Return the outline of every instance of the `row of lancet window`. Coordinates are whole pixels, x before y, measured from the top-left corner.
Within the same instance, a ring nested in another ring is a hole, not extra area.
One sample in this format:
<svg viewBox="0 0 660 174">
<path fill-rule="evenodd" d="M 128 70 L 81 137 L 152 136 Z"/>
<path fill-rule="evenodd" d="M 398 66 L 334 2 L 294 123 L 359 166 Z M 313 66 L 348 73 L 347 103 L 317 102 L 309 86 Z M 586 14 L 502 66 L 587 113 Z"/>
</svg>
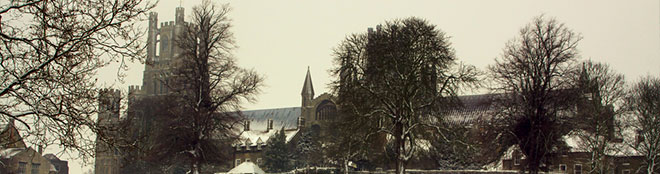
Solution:
<svg viewBox="0 0 660 174">
<path fill-rule="evenodd" d="M 321 104 L 318 105 L 315 116 L 315 120 L 329 120 L 335 117 L 335 116 L 337 112 L 336 106 L 331 101 L 325 100 L 326 101 L 322 101 Z"/>
<path fill-rule="evenodd" d="M 154 81 L 153 84 L 153 93 L 156 94 L 163 94 L 168 92 L 167 88 L 163 83 L 156 81 Z"/>
</svg>

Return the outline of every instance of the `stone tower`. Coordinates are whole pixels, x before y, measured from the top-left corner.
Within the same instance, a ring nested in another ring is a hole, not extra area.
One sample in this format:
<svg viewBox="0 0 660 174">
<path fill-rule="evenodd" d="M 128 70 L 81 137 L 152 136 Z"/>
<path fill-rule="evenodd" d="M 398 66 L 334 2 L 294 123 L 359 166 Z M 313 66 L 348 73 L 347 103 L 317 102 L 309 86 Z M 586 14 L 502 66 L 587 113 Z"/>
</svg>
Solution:
<svg viewBox="0 0 660 174">
<path fill-rule="evenodd" d="M 175 21 L 161 22 L 159 27 L 158 14 L 154 12 L 149 13 L 148 22 L 147 40 L 146 45 L 147 51 L 145 67 L 143 74 L 143 82 L 141 86 L 137 85 L 129 86 L 128 93 L 127 119 L 131 121 L 131 128 L 136 130 L 130 130 L 137 136 L 142 136 L 147 133 L 154 121 L 150 114 L 143 112 L 143 108 L 136 107 L 143 99 L 158 96 L 169 92 L 164 83 L 162 83 L 172 66 L 175 58 L 177 58 L 181 51 L 173 42 L 185 28 L 184 13 L 184 7 L 177 7 L 175 10 Z M 121 168 L 126 167 L 121 165 L 139 165 L 132 162 L 121 161 L 121 152 L 117 149 L 110 149 L 106 143 L 97 138 L 96 147 L 97 156 L 95 160 L 95 174 L 116 174 L 121 173 Z M 119 122 L 119 108 L 120 94 L 119 90 L 102 90 L 99 95 L 99 105 L 98 124 L 106 126 L 117 126 Z M 120 136 L 115 132 L 102 132 L 110 138 Z"/>
<path fill-rule="evenodd" d="M 121 98 L 119 90 L 111 89 L 104 89 L 99 92 L 98 100 L 99 104 L 97 122 L 106 131 L 100 132 L 97 136 L 96 143 L 95 174 L 119 174 L 120 160 L 119 152 L 115 149 L 110 147 L 105 140 L 110 140 L 117 136 L 117 133 L 114 128 L 119 121 L 119 116 L 120 100 Z"/>
<path fill-rule="evenodd" d="M 175 58 L 177 58 L 181 51 L 174 42 L 185 27 L 184 14 L 184 7 L 177 7 L 175 11 L 175 21 L 162 22 L 158 28 L 158 14 L 152 11 L 149 16 L 149 23 L 147 43 L 147 54 L 145 68 L 143 75 L 143 81 L 141 94 L 150 95 L 155 95 L 167 93 L 169 91 L 163 83 L 163 79 L 162 78 L 167 70 L 170 69 L 173 64 Z"/>
<path fill-rule="evenodd" d="M 308 67 L 301 94 L 302 99 L 301 110 L 301 115 L 299 118 L 299 123 L 300 127 L 305 125 L 307 121 L 311 121 L 311 118 L 307 118 L 314 114 L 313 111 L 314 106 L 312 102 L 314 98 L 314 91 L 309 67 Z"/>
</svg>

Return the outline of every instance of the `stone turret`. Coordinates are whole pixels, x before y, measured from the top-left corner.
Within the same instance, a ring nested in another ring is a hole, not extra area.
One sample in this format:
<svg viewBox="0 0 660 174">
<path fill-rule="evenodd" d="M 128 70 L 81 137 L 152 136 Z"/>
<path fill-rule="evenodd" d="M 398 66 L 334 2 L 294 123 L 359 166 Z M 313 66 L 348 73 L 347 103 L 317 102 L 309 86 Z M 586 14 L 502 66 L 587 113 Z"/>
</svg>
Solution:
<svg viewBox="0 0 660 174">
<path fill-rule="evenodd" d="M 302 98 L 302 106 L 310 106 L 311 104 L 311 100 L 313 99 L 314 95 L 314 91 L 312 83 L 311 75 L 309 67 L 308 68 L 307 73 L 305 78 L 301 94 Z"/>
<path fill-rule="evenodd" d="M 147 47 L 147 63 L 150 63 L 156 60 L 157 60 L 156 54 L 157 48 L 156 46 L 158 41 L 158 15 L 156 12 L 152 12 L 150 13 L 149 14 L 149 26 L 148 30 Z M 145 68 L 149 68 L 151 67 L 147 67 Z"/>
<path fill-rule="evenodd" d="M 162 22 L 158 26 L 158 14 L 154 12 L 149 13 L 149 23 L 147 45 L 147 57 L 143 77 L 142 94 L 147 95 L 161 95 L 169 92 L 169 90 L 163 81 L 167 81 L 164 76 L 172 69 L 172 60 L 179 56 L 181 51 L 174 42 L 179 35 L 185 29 L 184 12 L 184 7 L 177 7 L 175 10 L 175 21 L 170 21 Z"/>
<path fill-rule="evenodd" d="M 184 8 L 182 7 L 177 7 L 175 10 L 175 21 L 176 25 L 183 24 L 184 24 Z"/>
<path fill-rule="evenodd" d="M 121 93 L 119 90 L 113 89 L 104 89 L 99 92 L 98 103 L 99 101 L 99 108 L 97 122 L 102 129 L 96 136 L 96 145 L 95 170 L 97 174 L 118 174 L 119 172 L 120 165 L 118 152 L 107 144 L 108 141 L 114 137 L 118 136 L 116 132 L 114 132 L 114 126 L 118 125 L 119 120 L 119 116 Z"/>
<path fill-rule="evenodd" d="M 309 66 L 307 72 L 304 82 L 301 94 L 302 99 L 301 114 L 298 121 L 298 128 L 302 128 L 304 125 L 304 121 L 307 120 L 311 120 L 311 118 L 305 118 L 307 117 L 311 117 L 313 114 L 313 107 L 312 101 L 314 97 L 314 91 Z"/>
<path fill-rule="evenodd" d="M 107 121 L 115 121 L 119 119 L 119 109 L 120 105 L 121 93 L 119 90 L 115 89 L 102 89 L 99 93 L 99 99 L 98 97 L 99 107 L 98 118 L 97 118 L 99 123 L 104 123 Z"/>
</svg>

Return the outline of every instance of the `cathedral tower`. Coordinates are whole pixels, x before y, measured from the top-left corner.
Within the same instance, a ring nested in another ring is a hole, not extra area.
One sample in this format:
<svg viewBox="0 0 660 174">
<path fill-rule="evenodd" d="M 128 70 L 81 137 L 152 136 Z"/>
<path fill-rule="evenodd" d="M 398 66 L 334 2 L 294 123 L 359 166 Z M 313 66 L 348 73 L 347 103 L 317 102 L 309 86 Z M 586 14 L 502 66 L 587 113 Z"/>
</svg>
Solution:
<svg viewBox="0 0 660 174">
<path fill-rule="evenodd" d="M 119 90 L 109 89 L 104 89 L 99 92 L 99 96 L 98 100 L 99 104 L 99 109 L 97 121 L 100 127 L 111 128 L 97 134 L 96 144 L 95 173 L 98 174 L 118 174 L 120 166 L 120 156 L 116 149 L 110 147 L 101 137 L 105 137 L 105 140 L 110 139 L 117 136 L 117 132 L 114 132 L 112 127 L 118 125 L 119 120 L 120 92 Z"/>
<path fill-rule="evenodd" d="M 169 90 L 163 82 L 167 71 L 171 69 L 173 59 L 177 58 L 181 51 L 174 42 L 179 35 L 185 29 L 184 12 L 184 7 L 177 7 L 175 10 L 175 21 L 161 22 L 159 28 L 158 23 L 158 14 L 154 12 L 149 13 L 149 23 L 147 43 L 147 54 L 144 73 L 143 74 L 142 94 L 149 95 L 157 95 L 169 92 Z"/>
<path fill-rule="evenodd" d="M 302 100 L 301 111 L 301 115 L 299 121 L 299 125 L 304 125 L 305 121 L 309 121 L 312 119 L 308 117 L 310 117 L 314 114 L 313 111 L 313 106 L 314 108 L 312 101 L 314 97 L 314 91 L 312 83 L 311 75 L 309 67 L 308 68 L 307 73 L 304 82 L 301 94 Z"/>
</svg>

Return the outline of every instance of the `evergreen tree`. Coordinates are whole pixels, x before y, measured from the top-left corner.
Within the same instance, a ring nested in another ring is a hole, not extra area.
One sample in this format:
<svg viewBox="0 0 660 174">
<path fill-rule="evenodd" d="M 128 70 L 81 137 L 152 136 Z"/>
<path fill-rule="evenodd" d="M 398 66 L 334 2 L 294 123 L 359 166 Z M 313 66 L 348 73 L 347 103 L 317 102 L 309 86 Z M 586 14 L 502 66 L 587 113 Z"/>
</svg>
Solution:
<svg viewBox="0 0 660 174">
<path fill-rule="evenodd" d="M 295 167 L 300 168 L 311 166 L 316 166 L 323 161 L 321 157 L 319 157 L 322 151 L 318 136 L 308 129 L 303 129 L 300 133 L 300 138 L 297 142 L 295 152 L 295 158 L 296 162 Z"/>
<path fill-rule="evenodd" d="M 284 127 L 279 132 L 270 137 L 268 141 L 268 146 L 264 150 L 264 167 L 268 173 L 272 173 L 283 172 L 291 170 L 291 164 L 290 166 L 291 156 L 289 155 L 289 151 L 286 144 L 286 136 L 284 132 Z"/>
</svg>

